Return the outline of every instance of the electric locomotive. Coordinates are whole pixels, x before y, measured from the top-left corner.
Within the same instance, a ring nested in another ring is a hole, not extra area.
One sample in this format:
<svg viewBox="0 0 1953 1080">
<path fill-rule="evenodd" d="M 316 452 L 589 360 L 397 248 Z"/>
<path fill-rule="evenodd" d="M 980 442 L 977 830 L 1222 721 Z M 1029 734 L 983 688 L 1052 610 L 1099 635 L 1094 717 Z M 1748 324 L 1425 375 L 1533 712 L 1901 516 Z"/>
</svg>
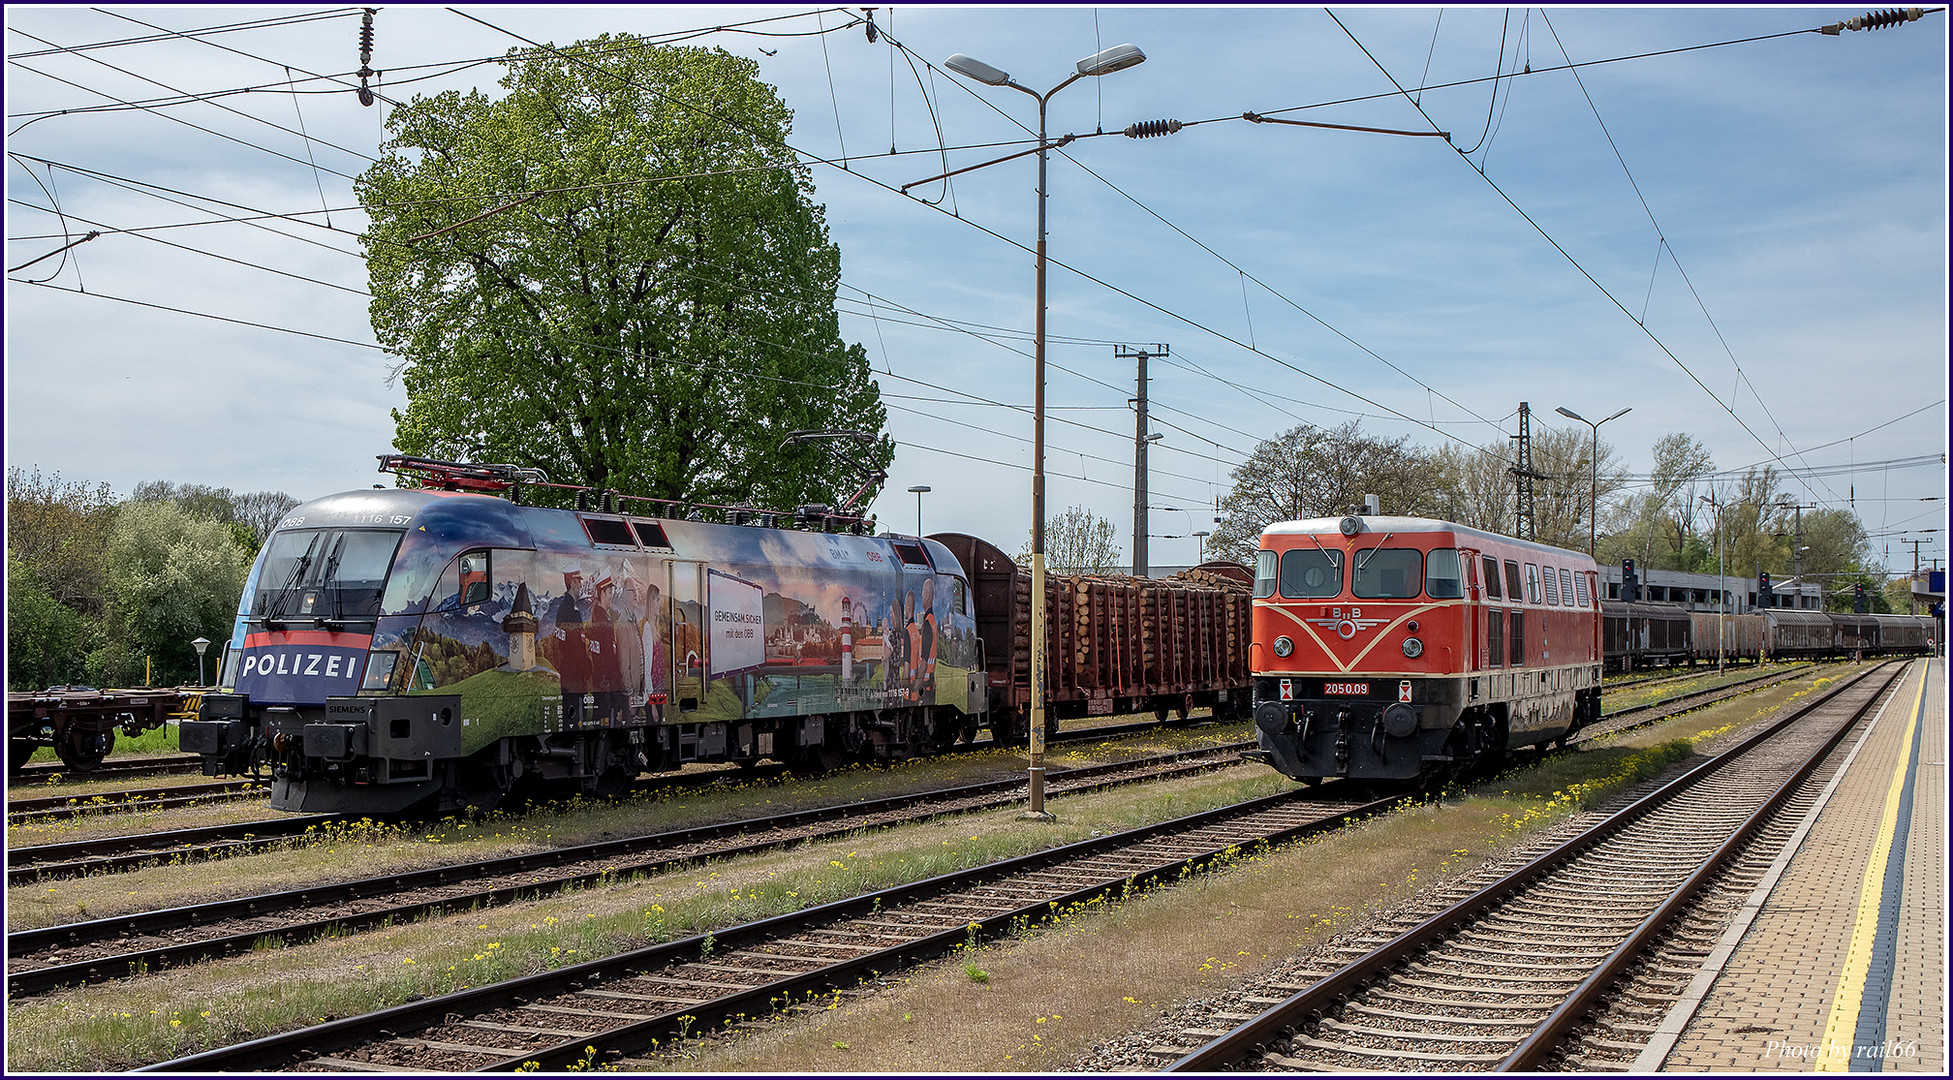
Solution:
<svg viewBox="0 0 1953 1080">
<path fill-rule="evenodd" d="M 1261 534 L 1253 592 L 1252 676 L 1258 749 L 1250 755 L 1305 783 L 1327 778 L 1410 779 L 1464 775 L 1501 758 L 1508 748 L 1557 742 L 1599 716 L 1602 673 L 1601 619 L 1595 562 L 1584 554 L 1426 518 L 1353 515 L 1272 524 Z"/>
<path fill-rule="evenodd" d="M 344 492 L 296 507 L 269 537 L 248 577 L 223 668 L 227 692 L 204 694 L 199 719 L 181 724 L 180 747 L 202 755 L 207 775 L 270 769 L 275 809 L 364 813 L 491 806 L 521 783 L 540 781 L 561 790 L 614 794 L 641 772 L 673 770 L 692 762 L 753 763 L 765 758 L 828 768 L 847 760 L 927 753 L 973 737 L 986 718 L 987 678 L 964 568 L 943 544 L 919 537 L 864 535 L 869 521 L 813 505 L 786 516 L 733 510 L 727 524 L 623 512 L 610 492 L 595 507 L 572 510 L 521 505 L 520 486 L 541 481 L 531 470 L 386 457 L 381 469 L 419 474 L 423 487 Z"/>
</svg>

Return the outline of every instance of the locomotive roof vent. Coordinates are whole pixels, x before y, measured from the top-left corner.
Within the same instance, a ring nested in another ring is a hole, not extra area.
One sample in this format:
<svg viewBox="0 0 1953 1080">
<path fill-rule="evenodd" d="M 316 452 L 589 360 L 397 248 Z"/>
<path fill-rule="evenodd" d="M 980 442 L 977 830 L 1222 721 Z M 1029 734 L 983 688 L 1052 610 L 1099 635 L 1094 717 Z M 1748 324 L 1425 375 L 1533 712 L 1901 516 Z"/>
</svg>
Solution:
<svg viewBox="0 0 1953 1080">
<path fill-rule="evenodd" d="M 1363 524 L 1360 518 L 1351 515 L 1343 517 L 1339 523 L 1339 531 L 1346 537 L 1354 538 L 1362 531 Z"/>
</svg>

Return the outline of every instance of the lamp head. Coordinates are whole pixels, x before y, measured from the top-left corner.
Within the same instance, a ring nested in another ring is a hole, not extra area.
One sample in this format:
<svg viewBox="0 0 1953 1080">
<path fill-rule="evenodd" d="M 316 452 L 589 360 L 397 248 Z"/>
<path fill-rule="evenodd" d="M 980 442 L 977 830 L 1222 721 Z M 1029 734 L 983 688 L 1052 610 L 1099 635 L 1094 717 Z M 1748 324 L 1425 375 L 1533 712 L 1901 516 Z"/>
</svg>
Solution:
<svg viewBox="0 0 1953 1080">
<path fill-rule="evenodd" d="M 992 86 L 1002 86 L 1010 81 L 1007 73 L 964 54 L 959 53 L 951 55 L 945 62 L 945 66 L 957 73 Z"/>
<path fill-rule="evenodd" d="M 1076 68 L 1078 76 L 1096 76 L 1108 74 L 1138 65 L 1146 59 L 1145 54 L 1136 45 L 1125 43 L 1099 52 L 1078 61 Z"/>
<path fill-rule="evenodd" d="M 1559 407 L 1555 410 L 1560 414 L 1584 423 L 1587 422 L 1580 415 L 1564 407 Z"/>
</svg>

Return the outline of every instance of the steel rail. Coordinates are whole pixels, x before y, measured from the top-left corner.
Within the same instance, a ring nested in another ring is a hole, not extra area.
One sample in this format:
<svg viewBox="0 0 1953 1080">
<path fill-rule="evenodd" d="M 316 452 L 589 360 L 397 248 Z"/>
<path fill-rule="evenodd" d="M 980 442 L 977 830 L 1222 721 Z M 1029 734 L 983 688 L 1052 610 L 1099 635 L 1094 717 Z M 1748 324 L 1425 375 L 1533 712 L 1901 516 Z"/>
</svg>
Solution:
<svg viewBox="0 0 1953 1080">
<path fill-rule="evenodd" d="M 1702 779 L 1732 763 L 1785 728 L 1827 704 L 1880 669 L 1874 667 L 1842 683 L 1723 752 L 1704 761 L 1554 849 L 1516 869 L 1353 962 L 1164 1067 L 1164 1072 L 1209 1072 L 1226 1070 L 1244 1059 L 1257 1046 L 1274 1041 L 1307 1020 L 1321 1017 L 1340 999 L 1372 987 L 1374 982 L 1433 942 L 1472 921 L 1487 910 L 1572 861 Z"/>
<path fill-rule="evenodd" d="M 104 837 L 89 840 L 12 848 L 7 855 L 8 887 L 88 873 L 139 867 L 164 858 L 239 854 L 271 847 L 315 825 L 357 819 L 351 814 L 319 814 L 182 830 Z M 786 766 L 772 765 L 749 770 L 698 775 L 661 774 L 640 782 L 632 791 L 640 793 L 682 786 L 708 786 L 715 783 L 781 779 L 792 772 Z M 1068 731 L 1054 740 L 1066 742 L 1100 740 L 1185 724 L 1183 720 L 1151 721 Z M 999 744 L 979 741 L 927 759 L 932 760 L 999 749 Z M 197 845 L 212 845 L 212 851 L 179 851 Z"/>
<path fill-rule="evenodd" d="M 1668 924 L 1690 906 L 1709 883 L 1754 837 L 1822 764 L 1844 737 L 1880 703 L 1893 685 L 1903 678 L 1910 664 L 1899 668 L 1758 808 L 1611 953 L 1596 970 L 1492 1071 L 1499 1072 L 1537 1072 L 1570 1032 L 1602 1004 L 1603 997 Z"/>
<path fill-rule="evenodd" d="M 965 812 L 1019 799 L 1024 780 L 1019 778 L 886 798 L 450 866 L 305 887 L 280 892 L 8 933 L 6 993 L 11 997 L 43 993 L 70 985 L 101 982 L 142 974 L 164 966 L 248 952 L 269 937 L 295 944 L 328 933 L 416 919 L 474 904 L 489 906 L 563 892 L 630 874 L 660 872 L 699 861 L 759 852 L 861 829 L 858 819 L 934 804 L 963 804 L 919 816 Z M 14 965 L 36 952 L 335 903 L 341 903 L 570 864 L 607 861 L 749 835 L 760 837 L 744 844 L 717 847 L 708 854 L 689 853 L 626 867 L 615 867 L 345 915 L 23 970 Z M 1240 762 L 1238 751 L 1254 745 L 1244 742 L 1063 771 L 1052 778 L 1065 794 L 1083 793 L 1136 781 L 1098 778 L 1163 766 L 1179 775 Z M 839 826 L 813 835 L 767 836 L 829 822 Z"/>
<path fill-rule="evenodd" d="M 238 780 L 15 800 L 7 802 L 7 819 L 9 824 L 63 819 L 86 815 L 136 812 L 185 806 L 209 801 L 230 800 L 265 794 L 270 786 L 258 780 Z"/>
<path fill-rule="evenodd" d="M 581 988 L 601 978 L 617 978 L 700 957 L 709 950 L 724 952 L 753 945 L 775 936 L 981 886 L 987 882 L 1114 852 L 1120 849 L 1311 800 L 1301 788 L 1235 805 L 1087 840 L 613 956 L 288 1032 L 139 1068 L 134 1072 L 197 1072 L 275 1069 L 300 1061 L 302 1052 L 319 1055 L 367 1042 L 387 1032 L 413 1030 Z M 1238 841 L 1194 855 L 1175 855 L 1146 871 L 1050 897 L 891 948 L 831 964 L 724 997 L 687 1006 L 555 1046 L 530 1050 L 480 1071 L 515 1071 L 534 1061 L 545 1070 L 562 1068 L 583 1059 L 588 1045 L 600 1046 L 600 1052 L 633 1053 L 687 1028 L 705 1029 L 723 1020 L 771 1013 L 793 996 L 839 988 L 866 975 L 943 954 L 975 937 L 981 941 L 1007 933 L 1016 920 L 1045 916 L 1051 910 L 1154 883 L 1238 848 Z M 1269 831 L 1262 839 L 1273 844 L 1342 827 L 1346 821 L 1386 811 L 1399 800 L 1390 798 L 1342 807 L 1309 821 Z"/>
</svg>

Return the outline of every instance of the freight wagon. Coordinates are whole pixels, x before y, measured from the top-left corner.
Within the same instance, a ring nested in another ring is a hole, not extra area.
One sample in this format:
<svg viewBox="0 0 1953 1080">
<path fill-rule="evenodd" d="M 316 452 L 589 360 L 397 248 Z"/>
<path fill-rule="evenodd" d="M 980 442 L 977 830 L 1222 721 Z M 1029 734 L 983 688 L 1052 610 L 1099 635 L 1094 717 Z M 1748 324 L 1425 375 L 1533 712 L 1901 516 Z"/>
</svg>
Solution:
<svg viewBox="0 0 1953 1080">
<path fill-rule="evenodd" d="M 1046 727 L 1054 733 L 1060 720 L 1091 716 L 1151 712 L 1163 720 L 1170 714 L 1184 718 L 1194 708 L 1210 708 L 1220 717 L 1245 715 L 1249 688 L 1247 662 L 1251 633 L 1250 574 L 1236 563 L 1208 563 L 1170 579 L 1090 574 L 1046 574 Z M 963 534 L 935 534 L 929 537 L 953 553 L 969 573 L 978 635 L 985 645 L 993 737 L 1003 742 L 1021 741 L 1028 735 L 1030 719 L 1031 573 L 989 542 Z"/>
</svg>

